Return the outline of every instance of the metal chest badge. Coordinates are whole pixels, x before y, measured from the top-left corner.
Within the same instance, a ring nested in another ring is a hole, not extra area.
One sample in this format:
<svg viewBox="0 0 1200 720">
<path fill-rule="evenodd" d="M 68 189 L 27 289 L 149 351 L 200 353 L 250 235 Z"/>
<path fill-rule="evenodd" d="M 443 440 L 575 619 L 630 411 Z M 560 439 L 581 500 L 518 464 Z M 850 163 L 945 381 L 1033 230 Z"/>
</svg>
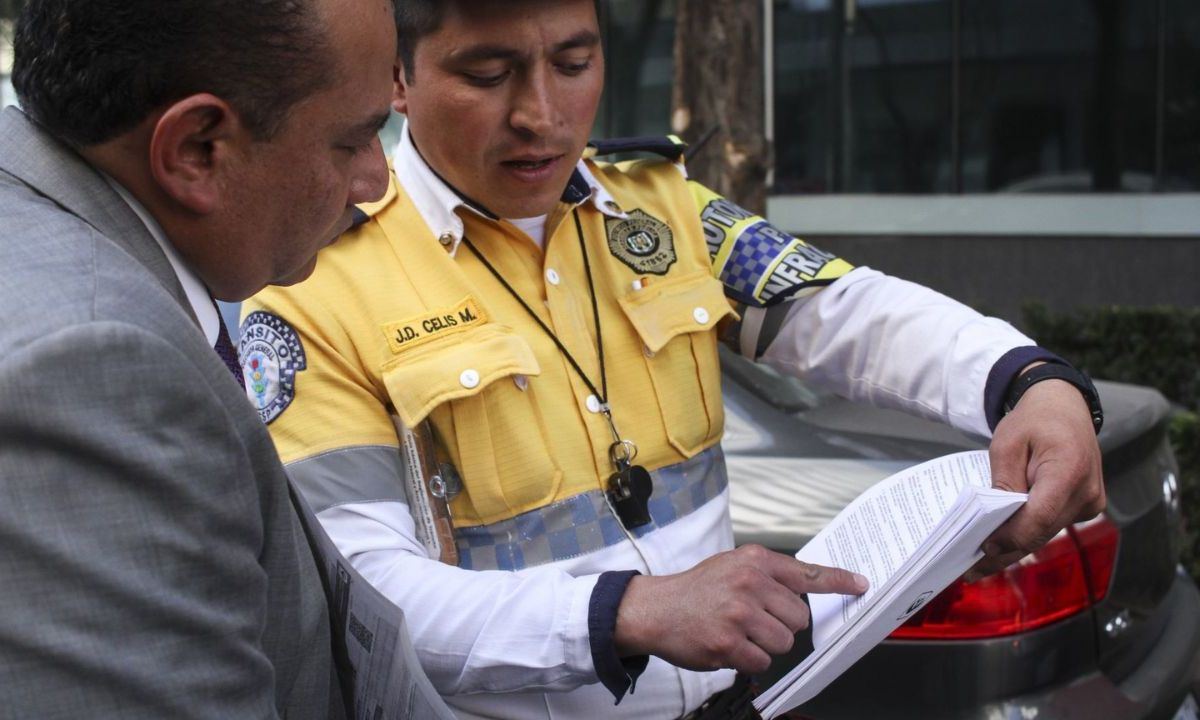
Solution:
<svg viewBox="0 0 1200 720">
<path fill-rule="evenodd" d="M 638 273 L 658 275 L 665 275 L 677 258 L 672 231 L 666 223 L 638 209 L 630 210 L 626 219 L 614 218 L 605 219 L 610 251 L 620 261 Z"/>
</svg>

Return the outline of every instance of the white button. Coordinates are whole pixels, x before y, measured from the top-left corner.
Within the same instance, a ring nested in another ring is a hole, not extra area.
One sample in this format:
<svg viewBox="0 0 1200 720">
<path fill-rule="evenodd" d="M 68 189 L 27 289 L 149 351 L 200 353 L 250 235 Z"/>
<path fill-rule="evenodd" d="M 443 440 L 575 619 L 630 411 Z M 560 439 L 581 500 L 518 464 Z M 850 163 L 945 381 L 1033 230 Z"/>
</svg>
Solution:
<svg viewBox="0 0 1200 720">
<path fill-rule="evenodd" d="M 519 390 L 524 391 L 528 388 L 528 380 L 526 376 L 522 375 L 514 375 L 513 378 L 514 383 Z"/>
<path fill-rule="evenodd" d="M 547 269 L 545 274 L 548 282 L 553 285 L 558 285 L 560 282 L 560 277 L 556 270 L 552 268 Z"/>
<path fill-rule="evenodd" d="M 693 316 L 696 322 L 700 324 L 706 324 L 709 320 L 709 313 L 704 307 L 696 307 L 693 312 Z"/>
<path fill-rule="evenodd" d="M 586 400 L 586 406 L 589 411 L 593 413 L 599 413 L 601 410 L 601 401 L 594 395 L 589 395 Z"/>
<path fill-rule="evenodd" d="M 446 232 L 440 235 L 439 240 L 440 244 L 444 246 L 448 246 L 454 243 L 455 237 L 452 233 Z"/>
<path fill-rule="evenodd" d="M 477 387 L 480 382 L 480 375 L 475 369 L 466 369 L 460 375 L 460 383 L 465 388 L 471 389 Z"/>
</svg>

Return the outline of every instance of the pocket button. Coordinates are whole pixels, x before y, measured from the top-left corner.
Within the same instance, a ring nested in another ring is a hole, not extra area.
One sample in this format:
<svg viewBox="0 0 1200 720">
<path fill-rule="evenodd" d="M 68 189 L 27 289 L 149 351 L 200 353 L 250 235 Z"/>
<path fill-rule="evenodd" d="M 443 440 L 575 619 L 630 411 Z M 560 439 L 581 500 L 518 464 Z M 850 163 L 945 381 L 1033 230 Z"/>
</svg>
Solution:
<svg viewBox="0 0 1200 720">
<path fill-rule="evenodd" d="M 466 369 L 460 375 L 460 384 L 465 388 L 472 389 L 478 386 L 480 382 L 480 376 L 477 370 L 471 369 Z"/>
<path fill-rule="evenodd" d="M 710 317 L 708 311 L 702 307 L 696 307 L 693 312 L 693 317 L 698 324 L 706 324 L 709 320 Z"/>
</svg>

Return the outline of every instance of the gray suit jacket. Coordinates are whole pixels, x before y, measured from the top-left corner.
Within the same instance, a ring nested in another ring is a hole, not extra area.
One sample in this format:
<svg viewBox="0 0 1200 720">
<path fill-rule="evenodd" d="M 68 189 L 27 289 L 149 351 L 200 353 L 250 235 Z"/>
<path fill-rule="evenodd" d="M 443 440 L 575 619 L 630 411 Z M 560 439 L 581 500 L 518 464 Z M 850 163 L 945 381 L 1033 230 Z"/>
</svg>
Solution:
<svg viewBox="0 0 1200 720">
<path fill-rule="evenodd" d="M 290 500 L 286 480 L 267 431 L 201 332 L 166 257 L 135 214 L 90 166 L 11 107 L 0 114 L 0 716 L 50 718 L 341 718 L 341 694 L 334 674 L 327 606 L 314 561 Z"/>
</svg>

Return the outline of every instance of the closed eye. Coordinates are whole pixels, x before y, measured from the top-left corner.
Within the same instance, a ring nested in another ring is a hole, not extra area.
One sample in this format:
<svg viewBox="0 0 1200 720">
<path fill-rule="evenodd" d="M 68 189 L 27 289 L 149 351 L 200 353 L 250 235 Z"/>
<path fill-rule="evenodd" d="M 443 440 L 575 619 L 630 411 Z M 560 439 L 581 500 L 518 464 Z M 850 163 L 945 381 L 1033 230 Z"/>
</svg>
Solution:
<svg viewBox="0 0 1200 720">
<path fill-rule="evenodd" d="M 590 58 L 587 60 L 582 62 L 570 63 L 559 63 L 558 66 L 561 72 L 570 76 L 575 76 L 581 74 L 587 70 L 592 66 L 592 62 Z"/>
<path fill-rule="evenodd" d="M 464 72 L 462 75 L 468 84 L 479 87 L 490 87 L 497 86 L 507 78 L 510 73 L 509 70 L 501 73 L 492 75 L 483 75 Z"/>
</svg>

